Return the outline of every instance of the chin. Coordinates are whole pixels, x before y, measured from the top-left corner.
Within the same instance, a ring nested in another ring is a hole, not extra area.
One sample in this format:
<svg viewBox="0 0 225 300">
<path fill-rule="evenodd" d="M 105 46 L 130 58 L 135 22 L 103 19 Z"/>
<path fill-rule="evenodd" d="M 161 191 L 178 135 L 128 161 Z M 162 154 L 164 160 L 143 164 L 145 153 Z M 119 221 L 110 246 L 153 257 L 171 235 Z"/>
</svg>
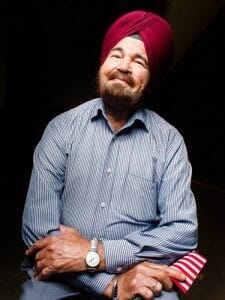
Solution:
<svg viewBox="0 0 225 300">
<path fill-rule="evenodd" d="M 132 99 L 135 93 L 132 92 L 132 91 L 126 83 L 120 82 L 115 82 L 111 84 L 105 86 L 103 93 L 103 94 L 107 94 L 113 96 L 111 97 L 126 98 L 130 98 Z"/>
</svg>

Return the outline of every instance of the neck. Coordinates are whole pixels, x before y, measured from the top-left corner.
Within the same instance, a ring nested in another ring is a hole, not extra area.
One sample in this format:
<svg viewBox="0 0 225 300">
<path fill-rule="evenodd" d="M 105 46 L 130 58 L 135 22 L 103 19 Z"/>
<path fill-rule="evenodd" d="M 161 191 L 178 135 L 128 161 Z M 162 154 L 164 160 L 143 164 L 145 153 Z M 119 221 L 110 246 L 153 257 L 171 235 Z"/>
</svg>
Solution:
<svg viewBox="0 0 225 300">
<path fill-rule="evenodd" d="M 113 98 L 105 97 L 104 99 L 103 97 L 103 102 L 106 115 L 110 124 L 114 131 L 119 131 L 127 122 L 132 115 L 140 105 L 141 103 L 140 101 L 135 104 L 132 104 L 132 102 L 130 99 L 122 98 Z"/>
<path fill-rule="evenodd" d="M 112 128 L 115 132 L 118 132 L 126 123 L 128 119 L 128 118 L 124 116 L 120 118 L 119 119 L 117 115 L 115 118 L 115 116 L 108 113 L 106 113 L 108 120 Z"/>
<path fill-rule="evenodd" d="M 127 122 L 134 111 L 133 109 L 119 110 L 120 109 L 114 110 L 110 110 L 108 106 L 106 105 L 105 104 L 105 109 L 106 115 L 111 126 L 115 132 L 118 132 Z"/>
</svg>

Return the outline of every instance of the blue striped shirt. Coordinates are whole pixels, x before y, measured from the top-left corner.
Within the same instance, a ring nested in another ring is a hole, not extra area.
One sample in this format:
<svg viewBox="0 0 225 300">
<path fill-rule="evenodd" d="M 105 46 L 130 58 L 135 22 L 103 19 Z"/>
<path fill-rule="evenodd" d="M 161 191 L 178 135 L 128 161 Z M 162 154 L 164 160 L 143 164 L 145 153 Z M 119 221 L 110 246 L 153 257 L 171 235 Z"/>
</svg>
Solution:
<svg viewBox="0 0 225 300">
<path fill-rule="evenodd" d="M 147 259 L 153 262 L 170 264 L 178 257 L 197 247 L 197 220 L 195 199 L 190 187 L 191 179 L 191 169 L 184 141 L 178 130 L 168 123 L 154 112 L 144 108 L 139 108 L 122 129 L 117 134 L 113 131 L 107 119 L 101 99 L 99 98 L 87 102 L 56 117 L 48 124 L 40 141 L 35 149 L 32 173 L 23 215 L 23 222 L 22 233 L 25 244 L 29 246 L 39 239 L 48 235 L 55 235 L 59 233 L 59 223 L 76 228 L 83 236 L 89 239 L 96 237 L 104 242 L 106 262 L 106 271 L 94 274 L 74 274 L 74 284 L 94 291 L 98 294 L 102 293 L 111 279 L 113 273 L 122 272 L 139 262 Z"/>
</svg>

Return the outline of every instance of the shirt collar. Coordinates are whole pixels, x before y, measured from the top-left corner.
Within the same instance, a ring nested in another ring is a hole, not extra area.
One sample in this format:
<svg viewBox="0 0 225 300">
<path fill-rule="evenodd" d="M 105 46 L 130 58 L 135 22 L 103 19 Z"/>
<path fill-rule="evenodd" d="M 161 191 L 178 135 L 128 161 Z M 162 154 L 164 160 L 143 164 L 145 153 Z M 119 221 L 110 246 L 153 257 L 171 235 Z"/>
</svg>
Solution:
<svg viewBox="0 0 225 300">
<path fill-rule="evenodd" d="M 141 107 L 142 108 L 137 109 L 137 110 L 128 121 L 125 127 L 133 127 L 131 126 L 137 127 L 141 127 L 148 131 L 149 131 L 149 124 L 145 109 Z M 96 102 L 96 104 L 93 108 L 91 115 L 91 120 L 93 121 L 98 118 L 103 117 L 107 120 L 107 116 L 106 116 L 103 103 L 101 98 L 98 99 L 100 100 Z"/>
</svg>

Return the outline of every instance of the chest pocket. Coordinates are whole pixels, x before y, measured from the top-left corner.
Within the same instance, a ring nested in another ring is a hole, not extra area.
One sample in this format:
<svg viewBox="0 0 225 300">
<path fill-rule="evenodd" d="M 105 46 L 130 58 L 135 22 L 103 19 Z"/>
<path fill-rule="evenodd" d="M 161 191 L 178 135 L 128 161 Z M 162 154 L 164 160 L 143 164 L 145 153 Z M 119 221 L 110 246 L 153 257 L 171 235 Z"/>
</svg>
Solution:
<svg viewBox="0 0 225 300">
<path fill-rule="evenodd" d="M 122 212 L 124 216 L 129 219 L 133 222 L 142 223 L 146 223 L 156 222 L 157 218 L 157 182 L 153 175 L 150 179 L 142 177 L 138 174 L 128 173 L 125 181 L 122 199 Z"/>
</svg>

